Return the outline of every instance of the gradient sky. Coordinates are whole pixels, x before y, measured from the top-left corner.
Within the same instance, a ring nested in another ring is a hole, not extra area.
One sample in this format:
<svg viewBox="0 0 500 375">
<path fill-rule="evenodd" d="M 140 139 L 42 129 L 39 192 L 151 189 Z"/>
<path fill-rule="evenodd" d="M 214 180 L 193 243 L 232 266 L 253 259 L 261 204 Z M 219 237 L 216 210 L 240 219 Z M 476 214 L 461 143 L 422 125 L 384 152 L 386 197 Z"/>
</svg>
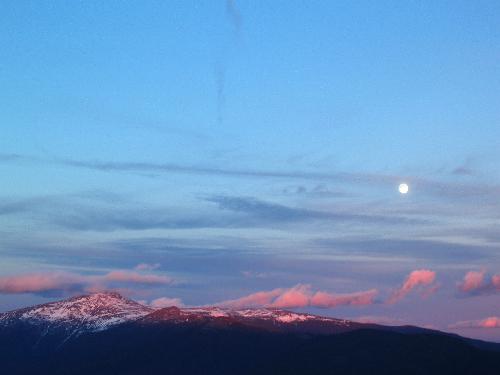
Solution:
<svg viewBox="0 0 500 375">
<path fill-rule="evenodd" d="M 0 311 L 62 298 L 72 294 L 110 288 L 147 303 L 226 304 L 278 305 L 319 314 L 396 324 L 411 323 L 500 341 L 500 317 L 500 303 L 500 217 L 500 2 L 496 1 L 226 1 L 15 1 L 0 2 Z M 410 184 L 410 194 L 401 195 L 396 188 L 401 181 Z M 269 300 L 256 303 L 251 295 L 262 290 Z"/>
</svg>

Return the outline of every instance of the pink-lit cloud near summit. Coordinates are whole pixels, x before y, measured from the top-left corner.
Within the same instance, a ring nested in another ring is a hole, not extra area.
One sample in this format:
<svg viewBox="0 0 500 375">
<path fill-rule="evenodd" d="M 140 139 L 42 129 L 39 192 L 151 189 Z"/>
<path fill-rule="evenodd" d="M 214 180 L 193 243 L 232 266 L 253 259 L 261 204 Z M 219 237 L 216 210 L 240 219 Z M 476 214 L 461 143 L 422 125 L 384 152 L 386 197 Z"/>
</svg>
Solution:
<svg viewBox="0 0 500 375">
<path fill-rule="evenodd" d="M 237 299 L 220 302 L 218 305 L 225 307 L 239 308 L 250 307 L 283 308 L 313 307 L 326 308 L 334 308 L 340 306 L 360 306 L 373 304 L 374 300 L 378 293 L 376 289 L 358 292 L 341 294 L 331 293 L 323 291 L 314 290 L 310 285 L 299 284 L 290 288 L 280 288 L 268 291 L 257 292 Z"/>
</svg>

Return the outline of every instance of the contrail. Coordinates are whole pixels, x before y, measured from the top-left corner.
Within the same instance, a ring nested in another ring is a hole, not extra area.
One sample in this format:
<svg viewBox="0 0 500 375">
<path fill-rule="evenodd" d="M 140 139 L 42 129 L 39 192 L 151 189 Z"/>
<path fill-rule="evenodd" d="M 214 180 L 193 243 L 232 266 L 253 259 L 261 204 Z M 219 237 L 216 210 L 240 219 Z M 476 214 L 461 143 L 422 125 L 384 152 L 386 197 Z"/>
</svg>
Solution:
<svg viewBox="0 0 500 375">
<path fill-rule="evenodd" d="M 232 23 L 235 30 L 238 35 L 240 31 L 242 23 L 242 18 L 237 8 L 236 9 L 235 1 L 231 0 L 226 0 L 226 12 Z"/>
</svg>

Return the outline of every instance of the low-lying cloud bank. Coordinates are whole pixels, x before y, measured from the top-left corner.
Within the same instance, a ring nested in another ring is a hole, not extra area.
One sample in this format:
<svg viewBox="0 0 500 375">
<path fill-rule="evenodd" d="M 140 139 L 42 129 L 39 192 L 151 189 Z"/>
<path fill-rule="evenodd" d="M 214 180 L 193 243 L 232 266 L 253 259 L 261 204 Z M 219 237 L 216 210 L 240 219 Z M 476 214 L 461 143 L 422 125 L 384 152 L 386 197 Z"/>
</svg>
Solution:
<svg viewBox="0 0 500 375">
<path fill-rule="evenodd" d="M 322 291 L 314 291 L 310 285 L 306 284 L 298 284 L 290 288 L 279 288 L 268 291 L 264 291 L 258 292 L 236 299 L 224 301 L 217 304 L 218 306 L 232 308 L 264 307 L 267 308 L 289 308 L 308 307 L 333 308 L 339 306 L 351 305 L 356 306 L 373 304 L 374 300 L 378 293 L 378 290 L 374 289 L 353 293 L 343 294 L 335 294 Z"/>
<path fill-rule="evenodd" d="M 451 328 L 500 328 L 500 317 L 489 317 L 484 319 L 478 320 L 473 320 L 457 322 L 449 327 Z"/>
<path fill-rule="evenodd" d="M 153 300 L 149 303 L 145 303 L 144 301 L 139 301 L 150 306 L 154 308 L 161 308 L 174 306 L 179 307 L 183 307 L 185 306 L 181 299 L 177 298 L 164 297 L 160 297 Z"/>
</svg>

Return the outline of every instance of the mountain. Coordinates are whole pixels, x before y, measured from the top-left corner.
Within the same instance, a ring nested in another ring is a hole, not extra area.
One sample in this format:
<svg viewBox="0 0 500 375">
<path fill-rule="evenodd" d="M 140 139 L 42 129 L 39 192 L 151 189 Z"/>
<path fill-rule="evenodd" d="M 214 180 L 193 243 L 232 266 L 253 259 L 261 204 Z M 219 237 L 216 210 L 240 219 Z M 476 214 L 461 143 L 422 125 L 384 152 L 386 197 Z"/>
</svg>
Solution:
<svg viewBox="0 0 500 375">
<path fill-rule="evenodd" d="M 50 303 L 22 309 L 6 313 L 0 315 L 0 327 L 5 326 L 17 322 L 22 322 L 34 325 L 41 324 L 45 324 L 49 325 L 51 329 L 58 327 L 67 329 L 73 332 L 83 332 L 104 330 L 114 325 L 133 320 L 151 313 L 153 309 L 123 297 L 119 293 L 107 292 L 75 297 L 63 301 Z"/>
<path fill-rule="evenodd" d="M 127 299 L 115 293 L 99 293 L 0 314 L 0 358 L 2 373 L 11 374 L 250 374 L 486 374 L 500 374 L 500 346 L 418 327 L 389 327 L 274 309 L 251 309 L 233 310 L 214 307 L 186 308 L 169 307 L 155 310 Z"/>
</svg>

